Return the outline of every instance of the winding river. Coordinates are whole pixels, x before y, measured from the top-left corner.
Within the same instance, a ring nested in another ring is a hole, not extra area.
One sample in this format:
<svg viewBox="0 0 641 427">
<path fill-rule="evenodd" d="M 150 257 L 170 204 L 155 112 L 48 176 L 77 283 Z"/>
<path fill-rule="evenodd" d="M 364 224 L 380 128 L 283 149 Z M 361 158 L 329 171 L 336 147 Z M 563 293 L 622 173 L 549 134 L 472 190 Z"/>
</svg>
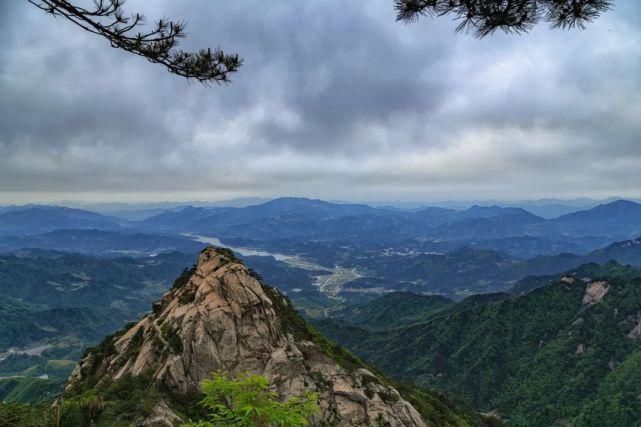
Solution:
<svg viewBox="0 0 641 427">
<path fill-rule="evenodd" d="M 341 290 L 344 285 L 362 276 L 356 269 L 349 268 L 345 268 L 341 266 L 327 267 L 308 260 L 304 260 L 296 256 L 276 253 L 244 247 L 231 246 L 223 243 L 216 237 L 191 234 L 184 235 L 198 242 L 209 244 L 220 247 L 226 247 L 239 254 L 245 256 L 259 256 L 272 257 L 278 261 L 284 262 L 293 268 L 324 272 L 315 277 L 314 286 L 318 287 L 321 292 L 332 297 L 338 297 Z"/>
</svg>

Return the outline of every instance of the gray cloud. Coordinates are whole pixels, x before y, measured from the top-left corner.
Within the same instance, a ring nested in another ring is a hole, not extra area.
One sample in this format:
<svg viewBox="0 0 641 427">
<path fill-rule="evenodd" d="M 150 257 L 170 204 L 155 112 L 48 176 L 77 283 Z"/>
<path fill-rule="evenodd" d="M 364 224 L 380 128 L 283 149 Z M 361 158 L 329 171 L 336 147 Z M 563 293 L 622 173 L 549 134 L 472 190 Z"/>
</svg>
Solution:
<svg viewBox="0 0 641 427">
<path fill-rule="evenodd" d="M 143 10 L 151 19 L 166 16 L 190 22 L 185 48 L 217 46 L 240 53 L 247 61 L 230 86 L 210 88 L 187 82 L 142 59 L 108 47 L 104 41 L 84 33 L 64 21 L 46 16 L 25 2 L 0 2 L 0 202 L 61 198 L 94 198 L 177 199 L 294 194 L 331 198 L 516 198 L 575 195 L 641 195 L 637 184 L 641 175 L 641 6 L 626 0 L 584 32 L 553 31 L 542 27 L 520 38 L 500 34 L 481 40 L 453 32 L 454 25 L 446 19 L 424 20 L 409 27 L 395 22 L 391 1 L 351 2 L 328 0 L 292 4 L 288 1 L 162 1 L 151 3 L 138 0 L 126 3 L 130 10 Z"/>
</svg>

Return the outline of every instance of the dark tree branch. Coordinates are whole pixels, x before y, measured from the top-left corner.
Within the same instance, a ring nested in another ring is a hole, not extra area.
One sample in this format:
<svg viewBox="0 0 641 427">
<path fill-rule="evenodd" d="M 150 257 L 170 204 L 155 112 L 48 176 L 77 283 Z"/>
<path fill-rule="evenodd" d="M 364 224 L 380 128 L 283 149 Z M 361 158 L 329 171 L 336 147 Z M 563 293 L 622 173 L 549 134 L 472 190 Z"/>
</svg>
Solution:
<svg viewBox="0 0 641 427">
<path fill-rule="evenodd" d="M 611 8 L 613 0 L 394 0 L 397 13 L 397 20 L 408 23 L 417 21 L 421 16 L 452 16 L 459 24 L 456 31 L 471 31 L 478 37 L 484 37 L 499 29 L 508 33 L 521 33 L 528 32 L 537 24 L 542 21 L 548 22 L 553 28 L 561 28 L 566 29 L 575 28 L 584 29 L 586 24 L 597 18 L 604 12 Z"/>
<path fill-rule="evenodd" d="M 122 6 L 126 0 L 94 0 L 94 7 L 90 9 L 80 7 L 67 0 L 27 0 L 32 4 L 45 12 L 55 16 L 61 16 L 87 31 L 106 38 L 112 46 L 143 57 L 152 62 L 164 65 L 171 73 L 190 79 L 195 79 L 204 84 L 229 83 L 229 74 L 236 72 L 244 61 L 236 54 L 226 54 L 220 49 L 203 49 L 195 53 L 186 52 L 177 48 L 180 39 L 185 36 L 186 23 L 164 20 L 157 21 L 149 32 L 142 33 L 138 28 L 146 23 L 144 17 L 139 14 L 125 16 Z"/>
</svg>

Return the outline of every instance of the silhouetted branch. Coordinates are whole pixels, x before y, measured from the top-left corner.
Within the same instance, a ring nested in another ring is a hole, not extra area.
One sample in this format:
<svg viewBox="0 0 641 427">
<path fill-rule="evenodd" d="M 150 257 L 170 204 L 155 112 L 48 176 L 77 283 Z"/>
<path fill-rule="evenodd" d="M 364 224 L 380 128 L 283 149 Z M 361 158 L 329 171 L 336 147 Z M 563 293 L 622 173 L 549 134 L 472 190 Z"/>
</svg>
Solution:
<svg viewBox="0 0 641 427">
<path fill-rule="evenodd" d="M 226 54 L 220 49 L 203 49 L 195 53 L 186 52 L 177 48 L 179 40 L 185 36 L 186 23 L 166 20 L 158 20 L 149 31 L 142 33 L 139 29 L 145 22 L 144 16 L 137 13 L 127 17 L 122 8 L 125 0 L 94 0 L 92 9 L 82 8 L 67 0 L 27 0 L 32 4 L 47 13 L 65 18 L 87 31 L 106 38 L 112 46 L 143 57 L 154 63 L 163 64 L 171 73 L 191 79 L 195 79 L 205 84 L 229 82 L 229 74 L 237 71 L 244 61 L 236 54 Z"/>
<path fill-rule="evenodd" d="M 471 31 L 478 37 L 484 37 L 498 29 L 508 33 L 523 33 L 528 31 L 541 21 L 548 22 L 554 28 L 561 28 L 565 29 L 576 28 L 584 29 L 586 24 L 597 18 L 612 6 L 613 0 L 395 0 L 395 7 L 397 11 L 397 20 L 408 23 L 417 21 L 421 16 L 452 16 L 459 24 L 456 31 Z"/>
</svg>

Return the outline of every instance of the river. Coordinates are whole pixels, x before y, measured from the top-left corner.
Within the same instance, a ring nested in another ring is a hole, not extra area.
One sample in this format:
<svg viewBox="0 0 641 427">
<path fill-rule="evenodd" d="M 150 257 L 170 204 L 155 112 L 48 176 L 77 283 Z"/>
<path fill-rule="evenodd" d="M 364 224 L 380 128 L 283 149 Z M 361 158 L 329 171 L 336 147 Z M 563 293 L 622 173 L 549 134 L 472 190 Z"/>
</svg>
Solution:
<svg viewBox="0 0 641 427">
<path fill-rule="evenodd" d="M 184 236 L 188 237 L 198 242 L 205 243 L 220 247 L 226 247 L 239 254 L 245 256 L 270 256 L 279 261 L 285 261 L 298 258 L 296 256 L 286 255 L 248 248 L 232 246 L 227 244 L 223 244 L 219 239 L 215 237 L 191 234 L 184 234 Z"/>
<path fill-rule="evenodd" d="M 259 256 L 272 257 L 278 261 L 284 262 L 293 268 L 322 272 L 324 273 L 316 276 L 313 285 L 320 289 L 319 291 L 333 298 L 339 298 L 339 293 L 344 285 L 362 276 L 355 268 L 345 268 L 341 266 L 328 267 L 320 265 L 312 261 L 302 259 L 297 256 L 274 253 L 266 251 L 243 247 L 232 246 L 224 244 L 216 237 L 191 234 L 183 234 L 186 236 L 198 242 L 209 244 L 220 247 L 226 247 L 243 256 Z"/>
</svg>

